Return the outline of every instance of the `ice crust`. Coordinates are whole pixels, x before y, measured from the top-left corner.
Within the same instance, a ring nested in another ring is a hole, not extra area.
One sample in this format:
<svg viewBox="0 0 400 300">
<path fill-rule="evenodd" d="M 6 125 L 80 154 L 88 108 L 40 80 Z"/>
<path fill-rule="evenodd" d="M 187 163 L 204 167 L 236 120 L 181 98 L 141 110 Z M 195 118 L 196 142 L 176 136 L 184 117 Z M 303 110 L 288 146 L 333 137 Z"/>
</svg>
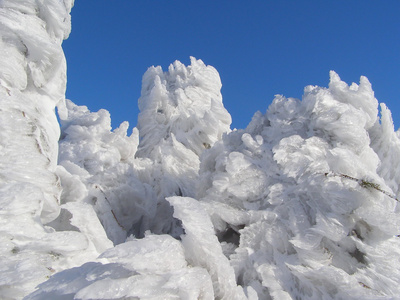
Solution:
<svg viewBox="0 0 400 300">
<path fill-rule="evenodd" d="M 0 136 L 0 299 L 356 299 L 398 299 L 400 294 L 399 185 L 400 132 L 394 130 L 391 112 L 383 103 L 379 106 L 367 77 L 361 77 L 359 84 L 346 84 L 331 70 L 329 87 L 307 86 L 301 100 L 277 95 L 265 113 L 256 112 L 246 129 L 230 131 L 231 117 L 222 104 L 221 83 L 217 70 L 194 58 L 188 67 L 175 61 L 165 73 L 160 67 L 150 67 L 143 77 L 138 126 L 128 134 L 129 123 L 125 122 L 112 131 L 110 114 L 105 110 L 94 112 L 65 99 L 66 66 L 60 43 L 70 32 L 70 11 L 74 1 L 62 0 L 24 1 L 0 1 L 1 52 L 0 57 Z M 60 126 L 55 115 L 55 106 L 59 112 Z"/>
</svg>

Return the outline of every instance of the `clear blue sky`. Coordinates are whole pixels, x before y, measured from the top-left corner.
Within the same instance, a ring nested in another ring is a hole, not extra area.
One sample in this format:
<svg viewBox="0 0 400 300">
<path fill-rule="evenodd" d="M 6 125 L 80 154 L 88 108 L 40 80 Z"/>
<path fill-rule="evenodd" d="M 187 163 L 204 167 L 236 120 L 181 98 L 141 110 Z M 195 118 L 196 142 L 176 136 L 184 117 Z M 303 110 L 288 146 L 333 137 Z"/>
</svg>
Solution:
<svg viewBox="0 0 400 300">
<path fill-rule="evenodd" d="M 329 70 L 335 70 L 346 83 L 358 82 L 361 75 L 367 76 L 371 82 L 378 100 L 387 104 L 392 111 L 396 129 L 400 126 L 400 0 L 373 1 L 367 0 L 351 1 L 296 1 L 196 0 L 76 0 L 72 13 L 72 33 L 63 45 L 67 57 L 68 69 L 67 97 L 80 105 L 86 105 L 93 111 L 104 108 L 110 111 L 114 128 L 124 121 L 129 121 L 131 126 L 136 126 L 138 113 L 137 100 L 140 96 L 142 74 L 152 65 L 161 65 L 164 70 L 176 59 L 188 65 L 189 56 L 193 56 L 216 68 L 220 74 L 223 86 L 222 91 L 225 106 L 231 114 L 233 121 L 232 128 L 245 128 L 257 110 L 264 113 L 277 93 L 290 97 L 301 98 L 304 86 L 313 85 L 327 86 L 329 81 Z"/>
</svg>

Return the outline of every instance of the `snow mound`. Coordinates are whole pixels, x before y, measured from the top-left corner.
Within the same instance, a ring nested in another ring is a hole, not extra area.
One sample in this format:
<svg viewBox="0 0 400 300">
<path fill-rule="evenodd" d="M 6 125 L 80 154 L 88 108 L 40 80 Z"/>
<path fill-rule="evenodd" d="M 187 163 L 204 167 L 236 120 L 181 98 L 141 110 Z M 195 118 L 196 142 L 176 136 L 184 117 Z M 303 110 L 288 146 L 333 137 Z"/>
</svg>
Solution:
<svg viewBox="0 0 400 300">
<path fill-rule="evenodd" d="M 185 260 L 183 247 L 180 242 L 168 235 L 150 235 L 140 240 L 130 240 L 103 253 L 100 257 L 108 261 L 104 263 L 89 262 L 78 268 L 74 268 L 58 273 L 46 282 L 40 285 L 38 290 L 25 298 L 26 300 L 41 299 L 146 299 L 213 299 L 212 286 L 208 273 L 204 269 L 197 267 L 189 268 Z"/>
</svg>

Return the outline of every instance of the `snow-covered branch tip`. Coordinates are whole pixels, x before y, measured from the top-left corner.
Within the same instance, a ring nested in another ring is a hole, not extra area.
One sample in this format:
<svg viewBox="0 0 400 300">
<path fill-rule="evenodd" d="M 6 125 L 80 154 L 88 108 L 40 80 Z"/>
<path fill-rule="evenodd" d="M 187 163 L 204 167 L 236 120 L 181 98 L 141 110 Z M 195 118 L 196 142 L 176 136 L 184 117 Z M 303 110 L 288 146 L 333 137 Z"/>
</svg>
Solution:
<svg viewBox="0 0 400 300">
<path fill-rule="evenodd" d="M 396 198 L 395 195 L 391 194 L 388 192 L 382 189 L 380 185 L 376 183 L 363 179 L 361 179 L 355 178 L 345 174 L 338 174 L 330 172 L 331 173 L 325 173 L 323 174 L 327 177 L 330 176 L 334 176 L 344 178 L 357 182 L 361 187 L 366 188 L 374 189 L 380 192 L 397 201 L 400 202 L 399 199 Z"/>
</svg>

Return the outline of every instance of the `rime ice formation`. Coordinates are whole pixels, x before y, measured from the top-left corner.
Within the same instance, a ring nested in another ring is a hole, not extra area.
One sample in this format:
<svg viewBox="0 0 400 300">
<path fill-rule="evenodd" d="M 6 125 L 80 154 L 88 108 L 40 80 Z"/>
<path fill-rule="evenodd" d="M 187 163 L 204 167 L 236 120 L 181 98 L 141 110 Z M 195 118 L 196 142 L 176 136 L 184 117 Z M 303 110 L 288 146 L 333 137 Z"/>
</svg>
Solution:
<svg viewBox="0 0 400 300">
<path fill-rule="evenodd" d="M 399 280 L 399 269 L 395 261 L 399 259 L 399 225 L 398 203 L 395 199 L 398 192 L 395 176 L 397 167 L 396 160 L 388 153 L 398 153 L 399 140 L 393 129 L 389 113 L 384 107 L 381 125 L 377 119 L 378 105 L 368 80 L 363 76 L 359 86 L 355 84 L 348 86 L 332 71 L 329 89 L 311 86 L 306 88 L 302 101 L 277 95 L 265 115 L 256 113 L 248 127 L 244 130 L 233 132 L 202 157 L 197 200 L 204 204 L 212 219 L 217 233 L 223 242 L 229 237 L 236 236 L 226 247 L 240 286 L 252 286 L 260 298 L 287 299 L 390 299 L 400 294 L 399 286 L 394 283 Z M 390 158 L 394 159 L 391 166 L 386 161 Z M 379 143 L 386 146 L 380 149 Z"/>
<path fill-rule="evenodd" d="M 149 169 L 150 173 L 143 180 L 150 185 L 156 193 L 158 209 L 155 218 L 165 220 L 152 227 L 153 231 L 159 233 L 169 233 L 177 236 L 181 233 L 179 225 L 172 217 L 172 212 L 164 197 L 177 195 L 191 197 L 195 195 L 195 187 L 197 180 L 201 154 L 217 141 L 221 139 L 223 134 L 230 131 L 231 117 L 222 104 L 221 83 L 218 72 L 212 66 L 206 66 L 203 62 L 192 57 L 190 66 L 186 67 L 181 63 L 177 61 L 169 67 L 168 72 L 164 72 L 160 67 L 152 67 L 143 75 L 142 94 L 139 100 L 140 113 L 138 119 L 138 128 L 141 140 L 138 149 L 137 157 L 150 159 L 154 162 Z"/>
<path fill-rule="evenodd" d="M 1 69 L 0 82 L 2 98 L 1 119 L 6 130 L 16 130 L 5 125 L 16 122 L 21 133 L 13 140 L 2 138 L 3 167 L 8 168 L 12 165 L 14 170 L 15 181 L 28 183 L 37 186 L 44 194 L 36 212 L 41 215 L 43 223 L 52 219 L 58 214 L 58 194 L 61 189 L 57 188 L 54 172 L 57 162 L 57 143 L 59 135 L 59 128 L 54 111 L 56 105 L 64 102 L 66 83 L 66 66 L 65 59 L 61 46 L 62 40 L 68 37 L 70 29 L 70 19 L 69 12 L 73 1 L 62 1 L 52 0 L 45 4 L 35 1 L 5 1 L 0 2 L 1 46 L 0 63 Z M 20 156 L 30 156 L 27 161 L 36 165 L 29 168 L 22 164 L 15 164 Z M 40 180 L 33 180 L 38 173 L 42 175 Z M 3 133 L 6 138 L 9 133 Z M 14 155 L 16 159 L 9 159 Z"/>
<path fill-rule="evenodd" d="M 58 232 L 44 225 L 57 217 L 60 211 L 59 200 L 61 189 L 59 178 L 55 173 L 57 166 L 59 127 L 54 110 L 57 104 L 61 114 L 65 97 L 66 79 L 66 64 L 61 45 L 63 39 L 67 38 L 70 31 L 70 12 L 73 1 L 50 0 L 46 1 L 26 0 L 20 1 L 2 0 L 0 4 L 0 97 L 1 101 L 0 114 L 0 204 L 0 275 L 0 299 L 18 299 L 34 290 L 35 286 L 56 272 L 82 263 L 99 255 L 94 250 L 92 255 L 79 253 L 83 249 L 90 249 L 91 245 L 84 234 L 73 231 L 67 232 Z M 97 222 L 92 218 L 91 223 Z"/>
<path fill-rule="evenodd" d="M 146 230 L 150 230 L 154 233 L 167 233 L 178 238 L 182 231 L 179 221 L 173 218 L 173 210 L 165 198 L 171 196 L 194 196 L 200 161 L 201 153 L 222 138 L 223 133 L 228 132 L 231 121 L 230 115 L 223 106 L 220 91 L 221 85 L 218 73 L 213 67 L 204 65 L 203 61 L 192 58 L 192 64 L 187 67 L 177 61 L 169 67 L 169 71 L 164 73 L 160 67 L 149 69 L 143 77 L 142 95 L 139 101 L 140 110 L 138 129 L 134 128 L 131 135 L 127 136 L 128 122 L 124 123 L 111 133 L 111 120 L 108 111 L 91 112 L 67 100 L 68 118 L 61 117 L 62 133 L 60 141 L 59 161 L 60 167 L 58 171 L 64 189 L 61 198 L 62 203 L 82 202 L 92 204 L 108 236 L 116 244 L 124 242 L 127 236 L 133 234 L 137 237 L 143 237 Z"/>
<path fill-rule="evenodd" d="M 222 105 L 221 84 L 217 70 L 192 57 L 190 66 L 186 67 L 177 61 L 165 73 L 159 68 L 150 68 L 143 78 L 142 96 L 139 101 L 141 111 L 138 126 L 141 137 L 139 144 L 138 129 L 134 128 L 131 135 L 127 136 L 128 123 L 124 123 L 112 133 L 110 115 L 104 110 L 94 113 L 67 100 L 66 104 L 68 117 L 61 117 L 61 131 L 58 174 L 64 189 L 61 198 L 61 216 L 50 224 L 56 229 L 68 230 L 81 206 L 92 207 L 102 224 L 109 239 L 117 244 L 113 256 L 101 255 L 102 259 L 117 261 L 119 257 L 131 255 L 138 252 L 138 262 L 142 261 L 140 268 L 136 263 L 118 266 L 112 277 L 124 282 L 104 285 L 101 278 L 93 277 L 93 282 L 74 278 L 69 284 L 75 285 L 76 280 L 84 283 L 72 290 L 61 288 L 52 291 L 52 284 L 59 284 L 57 277 L 45 283 L 41 289 L 31 295 L 26 299 L 40 299 L 44 297 L 59 297 L 68 292 L 74 293 L 76 297 L 96 298 L 100 295 L 111 295 L 116 284 L 121 291 L 120 297 L 156 297 L 160 295 L 185 299 L 214 299 L 214 294 L 223 299 L 245 299 L 243 289 L 237 286 L 234 271 L 214 234 L 211 221 L 205 218 L 206 214 L 195 199 L 180 197 L 186 195 L 195 196 L 201 154 L 221 139 L 223 134 L 230 131 L 231 117 Z M 189 216 L 182 204 L 173 204 L 182 208 L 181 214 L 171 208 L 168 196 L 175 196 L 199 211 L 199 216 Z M 199 253 L 207 253 L 209 245 L 216 248 L 212 261 L 199 259 L 195 248 L 197 242 L 204 238 L 208 240 Z M 149 264 L 140 254 L 147 256 L 152 252 L 147 241 L 151 241 L 155 248 L 162 248 L 154 253 L 160 260 L 152 270 Z M 80 271 L 70 271 L 84 274 L 106 269 L 101 263 L 83 265 Z M 166 251 L 164 239 L 175 241 L 179 248 Z M 188 237 L 194 236 L 195 240 L 182 238 L 183 244 L 172 239 L 171 235 L 178 238 L 184 231 Z M 196 233 L 206 228 L 195 228 L 198 223 L 205 223 L 207 230 L 196 240 Z M 105 240 L 100 235 L 93 244 L 106 246 Z M 145 234 L 146 229 L 156 234 L 167 233 L 159 236 Z M 187 278 L 179 284 L 181 275 Z M 171 269 L 170 264 L 180 266 Z M 143 269 L 149 269 L 145 277 Z M 149 285 L 143 285 L 144 281 L 150 281 Z M 167 281 L 171 289 L 164 287 Z M 165 265 L 167 254 L 170 261 Z M 141 241 L 133 237 L 144 237 Z M 163 276 L 153 276 L 161 272 Z M 125 242 L 127 238 L 133 242 Z M 141 288 L 131 288 L 136 285 Z"/>
<path fill-rule="evenodd" d="M 59 144 L 59 168 L 57 172 L 64 188 L 61 197 L 61 203 L 70 207 L 84 203 L 93 208 L 104 228 L 106 234 L 110 240 L 117 244 L 125 241 L 129 230 L 136 223 L 144 217 L 152 217 L 155 213 L 154 193 L 148 185 L 142 183 L 138 180 L 137 169 L 141 168 L 141 163 L 133 158 L 139 143 L 137 129 L 133 130 L 131 136 L 127 137 L 128 122 L 121 124 L 119 128 L 111 132 L 111 121 L 108 111 L 102 110 L 92 114 L 85 106 L 77 106 L 67 99 L 66 103 L 68 114 L 66 119 L 61 118 L 62 132 Z M 62 227 L 69 223 L 68 218 L 60 218 L 53 222 Z"/>
<path fill-rule="evenodd" d="M 129 134 L 127 121 L 112 131 L 110 115 L 105 109 L 94 113 L 65 99 L 65 61 L 60 44 L 70 31 L 69 12 L 73 1 L 0 1 L 1 46 L 0 97 L 1 154 L 0 159 L 0 299 L 341 299 L 397 299 L 400 294 L 399 183 L 400 132 L 395 132 L 389 109 L 382 103 L 380 111 L 369 81 L 362 76 L 359 84 L 347 85 L 332 71 L 329 87 L 307 86 L 302 101 L 277 95 L 265 114 L 257 112 L 246 129 L 230 131 L 231 117 L 222 104 L 220 79 L 217 70 L 192 57 L 189 67 L 175 61 L 165 73 L 160 67 L 152 67 L 144 74 L 138 126 Z M 56 105 L 60 115 L 61 131 L 54 113 Z"/>
<path fill-rule="evenodd" d="M 362 76 L 359 85 L 347 86 L 334 71 L 328 88 L 307 86 L 302 101 L 277 95 L 264 115 L 257 112 L 246 129 L 231 131 L 223 121 L 214 142 L 197 154 L 184 139 L 176 140 L 186 121 L 172 125 L 177 118 L 164 118 L 162 124 L 157 123 L 158 107 L 175 94 L 158 98 L 161 89 L 173 84 L 160 85 L 160 77 L 171 78 L 171 67 L 169 72 L 150 77 L 153 82 L 151 89 L 144 88 L 141 100 L 141 126 L 159 126 L 159 132 L 147 131 L 150 135 L 140 140 L 137 128 L 127 137 L 125 123 L 112 132 L 108 113 L 104 110 L 94 113 L 67 100 L 68 118 L 62 121 L 59 174 L 63 188 L 61 212 L 68 212 L 69 218 L 59 218 L 58 227 L 67 229 L 73 222 L 80 206 L 91 207 L 102 224 L 108 236 L 117 245 L 82 266 L 58 272 L 25 299 L 57 298 L 63 296 L 79 299 L 123 299 L 127 297 L 190 299 L 395 299 L 400 293 L 398 284 L 400 273 L 397 263 L 400 256 L 399 227 L 397 154 L 400 149 L 398 133 L 394 132 L 390 112 L 383 103 L 379 120 L 378 104 L 368 80 Z M 104 235 L 92 235 L 93 244 L 107 245 Z M 195 63 L 205 69 L 209 67 L 193 59 L 190 67 L 174 64 L 189 71 Z M 177 226 L 161 227 L 172 222 L 170 203 Z M 194 157 L 199 165 L 182 163 Z M 152 116 L 153 120 L 146 124 L 144 115 Z M 185 170 L 194 176 L 180 176 Z M 179 239 L 172 238 L 180 229 Z M 147 99 L 152 105 L 142 104 Z M 196 121 L 198 128 L 205 125 Z M 150 79 L 146 73 L 144 83 Z"/>
</svg>

